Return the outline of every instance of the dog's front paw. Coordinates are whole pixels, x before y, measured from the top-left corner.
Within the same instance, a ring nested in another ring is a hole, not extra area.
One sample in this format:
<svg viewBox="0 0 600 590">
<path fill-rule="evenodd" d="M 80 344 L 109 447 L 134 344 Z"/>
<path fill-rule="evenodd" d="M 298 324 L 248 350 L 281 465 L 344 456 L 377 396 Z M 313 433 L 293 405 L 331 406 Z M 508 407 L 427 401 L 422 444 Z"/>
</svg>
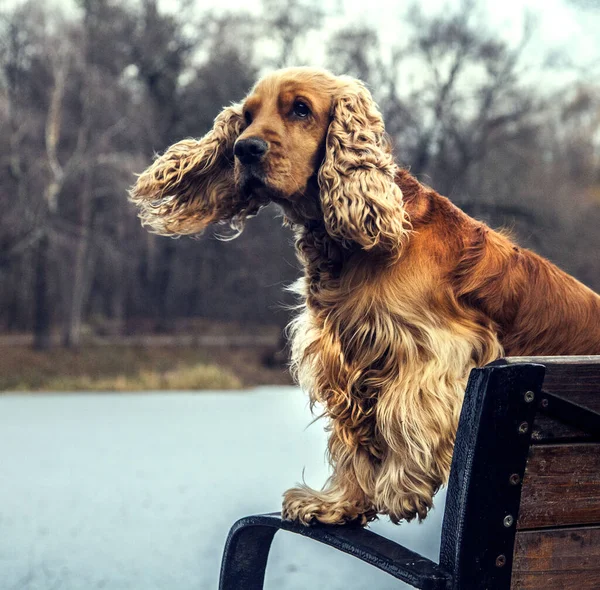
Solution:
<svg viewBox="0 0 600 590">
<path fill-rule="evenodd" d="M 420 495 L 415 493 L 407 494 L 398 493 L 394 496 L 382 497 L 377 498 L 379 503 L 378 508 L 380 513 L 388 515 L 390 519 L 394 524 L 398 524 L 404 520 L 409 522 L 416 518 L 420 521 L 426 518 L 428 512 L 433 505 L 433 494 L 428 494 Z"/>
<path fill-rule="evenodd" d="M 333 492 L 321 492 L 307 488 L 293 488 L 285 492 L 282 509 L 282 519 L 296 521 L 306 526 L 318 521 L 325 524 L 343 524 L 351 522 L 365 526 L 371 521 L 377 519 L 377 512 L 372 508 L 366 508 L 362 503 L 345 498 L 341 494 L 338 498 Z"/>
</svg>

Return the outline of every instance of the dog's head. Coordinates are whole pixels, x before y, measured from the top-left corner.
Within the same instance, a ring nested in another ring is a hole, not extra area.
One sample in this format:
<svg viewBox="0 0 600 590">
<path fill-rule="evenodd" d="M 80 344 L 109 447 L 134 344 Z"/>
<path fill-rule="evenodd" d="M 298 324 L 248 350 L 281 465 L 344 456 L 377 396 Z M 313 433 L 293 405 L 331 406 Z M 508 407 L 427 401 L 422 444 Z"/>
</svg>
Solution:
<svg viewBox="0 0 600 590">
<path fill-rule="evenodd" d="M 239 227 L 245 218 L 270 201 L 279 203 L 293 223 L 299 224 L 322 221 L 329 235 L 342 243 L 356 243 L 366 250 L 374 249 L 398 252 L 406 235 L 408 225 L 400 190 L 394 181 L 396 170 L 381 115 L 370 94 L 360 81 L 347 77 L 337 77 L 325 71 L 308 68 L 292 68 L 278 71 L 260 80 L 242 103 L 227 108 L 216 118 L 214 128 L 200 141 L 186 140 L 174 145 L 140 176 L 130 196 L 139 207 L 142 220 L 160 234 L 195 234 L 211 223 L 225 220 Z"/>
</svg>

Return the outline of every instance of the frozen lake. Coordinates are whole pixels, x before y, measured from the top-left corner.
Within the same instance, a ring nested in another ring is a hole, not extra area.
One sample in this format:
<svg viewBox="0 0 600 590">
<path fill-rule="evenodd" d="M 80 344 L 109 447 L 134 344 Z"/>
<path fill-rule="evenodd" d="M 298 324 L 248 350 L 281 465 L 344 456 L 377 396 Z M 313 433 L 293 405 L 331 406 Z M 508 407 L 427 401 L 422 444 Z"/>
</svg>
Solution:
<svg viewBox="0 0 600 590">
<path fill-rule="evenodd" d="M 311 417 L 304 394 L 293 388 L 261 388 L 245 392 L 128 394 L 0 395 L 0 589 L 5 590 L 216 590 L 221 554 L 229 527 L 239 516 L 279 510 L 282 492 L 304 476 L 308 484 L 319 488 L 329 473 L 324 461 L 325 435 L 320 421 L 308 427 Z M 385 574 L 334 550 L 295 535 L 278 532 L 273 543 L 265 588 L 275 590 L 342 590 L 363 589 L 394 590 L 407 587 Z M 438 496 L 439 506 L 421 526 L 416 523 L 393 526 L 386 518 L 371 528 L 437 561 L 444 494 Z"/>
</svg>

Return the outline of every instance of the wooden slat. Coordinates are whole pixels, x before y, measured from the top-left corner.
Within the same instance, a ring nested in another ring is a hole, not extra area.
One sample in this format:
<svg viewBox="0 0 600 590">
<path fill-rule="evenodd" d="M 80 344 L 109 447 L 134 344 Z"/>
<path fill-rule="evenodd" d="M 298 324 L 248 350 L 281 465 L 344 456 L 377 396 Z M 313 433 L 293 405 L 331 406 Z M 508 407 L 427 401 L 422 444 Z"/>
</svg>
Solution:
<svg viewBox="0 0 600 590">
<path fill-rule="evenodd" d="M 581 527 L 583 528 L 547 529 L 540 531 L 523 531 L 517 532 L 515 544 L 511 590 L 600 590 L 600 527 Z"/>
<path fill-rule="evenodd" d="M 578 355 L 568 356 L 517 356 L 505 357 L 504 360 L 507 364 L 524 363 L 536 363 L 545 365 L 556 364 L 600 364 L 600 355 Z"/>
<path fill-rule="evenodd" d="M 600 412 L 600 355 L 590 355 L 588 356 L 520 357 L 507 357 L 502 361 L 508 364 L 523 363 L 535 363 L 545 365 L 546 369 L 543 389 L 562 396 Z"/>
<path fill-rule="evenodd" d="M 584 363 L 558 364 L 550 363 L 546 364 L 546 373 L 542 390 L 550 392 L 600 413 L 600 364 L 595 362 Z M 590 440 L 594 438 L 588 433 L 580 430 L 571 425 L 564 423 L 540 413 L 536 418 L 531 438 L 536 442 L 547 441 L 551 442 L 565 440 Z"/>
<path fill-rule="evenodd" d="M 546 373 L 543 386 L 543 390 L 549 391 L 592 409 L 600 413 L 600 363 L 588 363 L 586 364 L 558 365 L 550 364 L 546 365 Z"/>
<path fill-rule="evenodd" d="M 550 417 L 539 412 L 535 418 L 532 431 L 532 443 L 547 442 L 553 443 L 558 442 L 562 443 L 593 440 L 593 435 L 556 419 Z"/>
<path fill-rule="evenodd" d="M 529 362 L 546 365 L 546 372 L 543 390 L 556 394 L 600 413 L 600 356 L 590 355 L 586 356 L 520 357 L 508 357 L 501 361 L 510 364 Z M 539 413 L 533 426 L 532 437 L 533 442 L 584 441 L 593 439 L 592 435 L 554 418 Z"/>
<path fill-rule="evenodd" d="M 518 529 L 571 525 L 600 524 L 600 443 L 580 443 L 565 445 L 544 445 L 532 446 L 530 450 L 523 485 L 518 522 Z"/>
</svg>

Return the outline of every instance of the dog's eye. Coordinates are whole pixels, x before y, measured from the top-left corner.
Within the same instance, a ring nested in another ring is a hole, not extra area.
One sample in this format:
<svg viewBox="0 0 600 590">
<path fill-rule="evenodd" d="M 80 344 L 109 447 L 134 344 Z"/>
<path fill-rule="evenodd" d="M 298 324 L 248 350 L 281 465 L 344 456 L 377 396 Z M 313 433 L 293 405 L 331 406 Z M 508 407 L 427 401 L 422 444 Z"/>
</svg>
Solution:
<svg viewBox="0 0 600 590">
<path fill-rule="evenodd" d="M 252 115 L 249 111 L 245 111 L 244 114 L 244 118 L 246 125 L 248 125 L 249 126 L 252 122 Z"/>
<path fill-rule="evenodd" d="M 309 107 L 303 102 L 299 100 L 294 102 L 293 109 L 293 114 L 300 118 L 304 118 L 308 117 L 311 113 Z"/>
</svg>

